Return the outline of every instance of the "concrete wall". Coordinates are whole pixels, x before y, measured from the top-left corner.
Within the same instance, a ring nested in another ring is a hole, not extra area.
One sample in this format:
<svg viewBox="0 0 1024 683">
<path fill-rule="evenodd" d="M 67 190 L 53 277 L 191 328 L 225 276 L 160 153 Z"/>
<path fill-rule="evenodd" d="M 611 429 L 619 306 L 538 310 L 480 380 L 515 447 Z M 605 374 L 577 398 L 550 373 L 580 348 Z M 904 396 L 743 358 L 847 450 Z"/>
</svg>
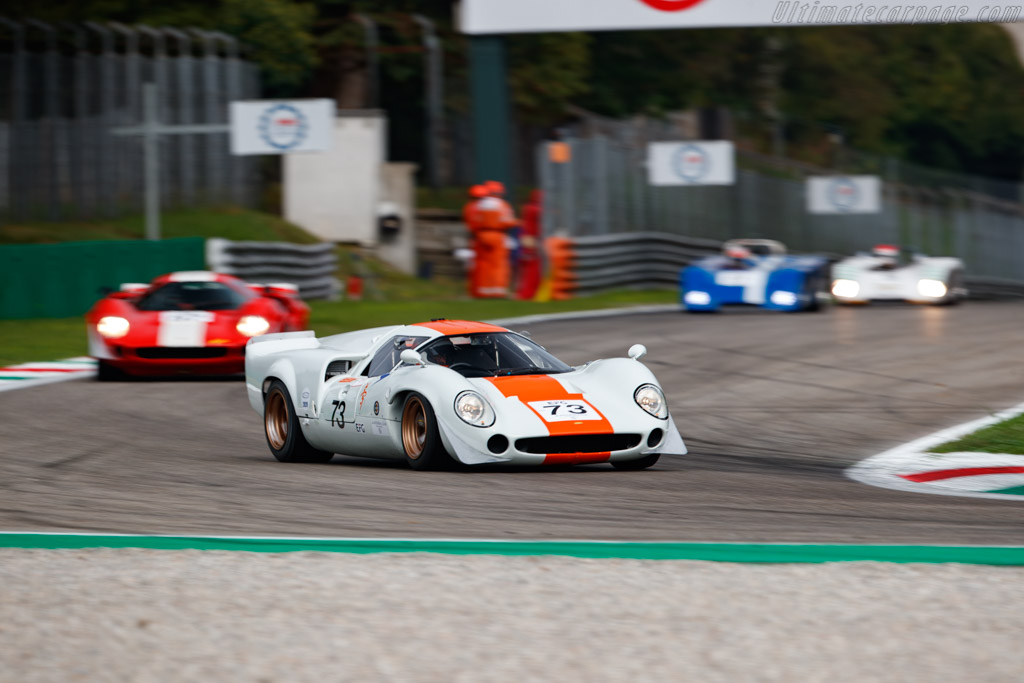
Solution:
<svg viewBox="0 0 1024 683">
<path fill-rule="evenodd" d="M 285 218 L 326 241 L 356 243 L 372 247 L 377 241 L 377 206 L 379 199 L 379 169 L 385 158 L 386 120 L 382 113 L 374 111 L 341 111 L 336 121 L 333 147 L 327 152 L 284 155 L 284 179 L 283 202 Z"/>
<path fill-rule="evenodd" d="M 374 250 L 377 257 L 405 273 L 414 274 L 417 268 L 415 229 L 415 163 L 386 163 L 386 119 L 379 111 L 342 111 L 336 121 L 332 149 L 326 152 L 284 155 L 284 177 L 283 204 L 285 217 L 325 241 L 355 243 Z M 385 213 L 399 216 L 402 226 L 397 235 L 382 240 L 378 219 Z"/>
</svg>

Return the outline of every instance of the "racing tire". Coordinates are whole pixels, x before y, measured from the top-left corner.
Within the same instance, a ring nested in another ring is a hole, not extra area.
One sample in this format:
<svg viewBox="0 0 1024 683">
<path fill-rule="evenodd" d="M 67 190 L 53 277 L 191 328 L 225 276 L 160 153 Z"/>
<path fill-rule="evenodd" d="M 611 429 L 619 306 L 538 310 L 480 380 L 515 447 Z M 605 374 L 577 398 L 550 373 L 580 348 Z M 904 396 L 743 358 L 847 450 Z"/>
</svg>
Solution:
<svg viewBox="0 0 1024 683">
<path fill-rule="evenodd" d="M 281 381 L 274 379 L 264 397 L 264 429 L 267 443 L 274 457 L 280 462 L 295 463 L 325 463 L 330 461 L 334 454 L 313 448 L 306 440 L 301 430 L 288 390 Z"/>
<path fill-rule="evenodd" d="M 441 439 L 435 413 L 430 404 L 423 396 L 415 392 L 410 392 L 403 403 L 401 425 L 402 445 L 408 465 L 414 470 L 421 471 L 445 468 L 455 464 L 445 449 Z"/>
<path fill-rule="evenodd" d="M 104 360 L 97 360 L 97 380 L 103 382 L 117 381 L 125 379 L 125 374 L 119 369 Z"/>
<path fill-rule="evenodd" d="M 656 464 L 660 458 L 661 453 L 653 453 L 633 460 L 617 461 L 612 461 L 611 464 L 615 469 L 627 471 L 635 471 L 649 468 Z"/>
</svg>

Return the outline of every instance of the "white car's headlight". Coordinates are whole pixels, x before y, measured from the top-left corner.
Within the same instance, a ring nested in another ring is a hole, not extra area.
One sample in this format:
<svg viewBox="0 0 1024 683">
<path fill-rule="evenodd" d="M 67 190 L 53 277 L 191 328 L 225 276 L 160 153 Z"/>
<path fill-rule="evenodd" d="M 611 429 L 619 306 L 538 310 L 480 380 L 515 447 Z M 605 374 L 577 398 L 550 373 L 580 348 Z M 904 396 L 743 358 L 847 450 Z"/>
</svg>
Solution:
<svg viewBox="0 0 1024 683">
<path fill-rule="evenodd" d="M 833 295 L 840 298 L 851 298 L 856 297 L 859 293 L 860 288 L 859 283 L 853 280 L 843 279 L 838 279 L 833 282 L 832 291 Z"/>
<path fill-rule="evenodd" d="M 455 413 L 468 424 L 478 427 L 488 427 L 494 424 L 495 416 L 493 411 L 485 399 L 476 392 L 467 390 L 460 393 L 456 398 L 454 404 Z"/>
<path fill-rule="evenodd" d="M 944 283 L 938 280 L 930 279 L 920 279 L 917 284 L 917 290 L 920 295 L 931 298 L 940 298 L 946 295 L 947 289 Z"/>
<path fill-rule="evenodd" d="M 638 387 L 634 394 L 634 399 L 639 406 L 651 415 L 660 419 L 667 419 L 668 415 L 667 403 L 661 390 L 656 386 L 652 384 L 645 384 Z"/>
<path fill-rule="evenodd" d="M 255 315 L 248 315 L 241 318 L 236 327 L 237 331 L 243 335 L 250 337 L 254 337 L 265 333 L 269 330 L 270 324 L 266 319 L 261 316 Z"/>
<path fill-rule="evenodd" d="M 122 317 L 114 316 L 105 316 L 100 319 L 96 326 L 97 332 L 104 337 L 108 339 L 115 339 L 123 337 L 127 334 L 130 328 L 130 324 L 128 320 Z"/>
</svg>

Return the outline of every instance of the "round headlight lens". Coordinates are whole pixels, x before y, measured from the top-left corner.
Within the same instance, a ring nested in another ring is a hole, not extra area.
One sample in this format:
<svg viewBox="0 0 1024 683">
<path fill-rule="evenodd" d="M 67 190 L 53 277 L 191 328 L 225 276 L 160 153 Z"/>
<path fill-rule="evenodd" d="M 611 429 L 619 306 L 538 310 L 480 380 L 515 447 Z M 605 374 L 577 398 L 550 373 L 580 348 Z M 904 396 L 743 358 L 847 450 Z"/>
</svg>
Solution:
<svg viewBox="0 0 1024 683">
<path fill-rule="evenodd" d="M 96 326 L 97 332 L 104 337 L 110 339 L 114 339 L 124 337 L 128 332 L 130 328 L 130 324 L 128 320 L 122 317 L 114 316 L 105 316 L 100 319 Z"/>
<path fill-rule="evenodd" d="M 465 422 L 476 427 L 489 427 L 495 422 L 494 414 L 487 402 L 477 393 L 473 391 L 464 391 L 457 396 L 454 405 L 455 413 Z"/>
<path fill-rule="evenodd" d="M 267 332 L 270 326 L 269 322 L 261 316 L 253 315 L 243 316 L 239 321 L 236 327 L 237 331 L 243 335 L 250 337 L 261 335 Z"/>
<path fill-rule="evenodd" d="M 656 386 L 652 384 L 641 385 L 635 392 L 634 399 L 639 406 L 651 415 L 660 419 L 667 419 L 668 415 L 667 403 L 661 390 Z"/>
</svg>

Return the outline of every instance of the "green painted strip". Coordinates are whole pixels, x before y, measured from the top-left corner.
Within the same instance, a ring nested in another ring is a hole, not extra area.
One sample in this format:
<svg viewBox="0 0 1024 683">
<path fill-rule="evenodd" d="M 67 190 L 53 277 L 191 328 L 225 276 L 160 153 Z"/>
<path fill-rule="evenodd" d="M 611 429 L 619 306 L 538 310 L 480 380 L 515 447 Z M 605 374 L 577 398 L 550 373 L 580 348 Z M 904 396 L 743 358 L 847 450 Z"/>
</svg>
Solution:
<svg viewBox="0 0 1024 683">
<path fill-rule="evenodd" d="M 13 548 L 77 549 L 86 548 L 142 548 L 164 550 L 228 550 L 254 552 L 287 552 L 306 551 L 337 552 L 358 554 L 423 552 L 465 555 L 477 554 L 522 556 L 553 555 L 587 558 L 616 558 L 654 560 L 698 560 L 753 563 L 815 563 L 845 561 L 878 561 L 900 563 L 958 563 L 1015 566 L 1024 566 L 1024 547 L 944 546 L 757 544 L 647 542 L 424 540 L 263 538 L 233 538 L 211 537 L 0 533 L 0 547 Z"/>
<path fill-rule="evenodd" d="M 39 379 L 39 377 L 35 377 L 25 376 L 21 377 L 11 376 L 6 376 L 0 375 L 0 380 L 20 380 L 35 379 Z"/>
<path fill-rule="evenodd" d="M 999 489 L 990 491 L 987 493 L 995 493 L 1015 495 L 1020 495 L 1024 496 L 1024 486 L 1016 486 L 1003 489 Z"/>
</svg>

